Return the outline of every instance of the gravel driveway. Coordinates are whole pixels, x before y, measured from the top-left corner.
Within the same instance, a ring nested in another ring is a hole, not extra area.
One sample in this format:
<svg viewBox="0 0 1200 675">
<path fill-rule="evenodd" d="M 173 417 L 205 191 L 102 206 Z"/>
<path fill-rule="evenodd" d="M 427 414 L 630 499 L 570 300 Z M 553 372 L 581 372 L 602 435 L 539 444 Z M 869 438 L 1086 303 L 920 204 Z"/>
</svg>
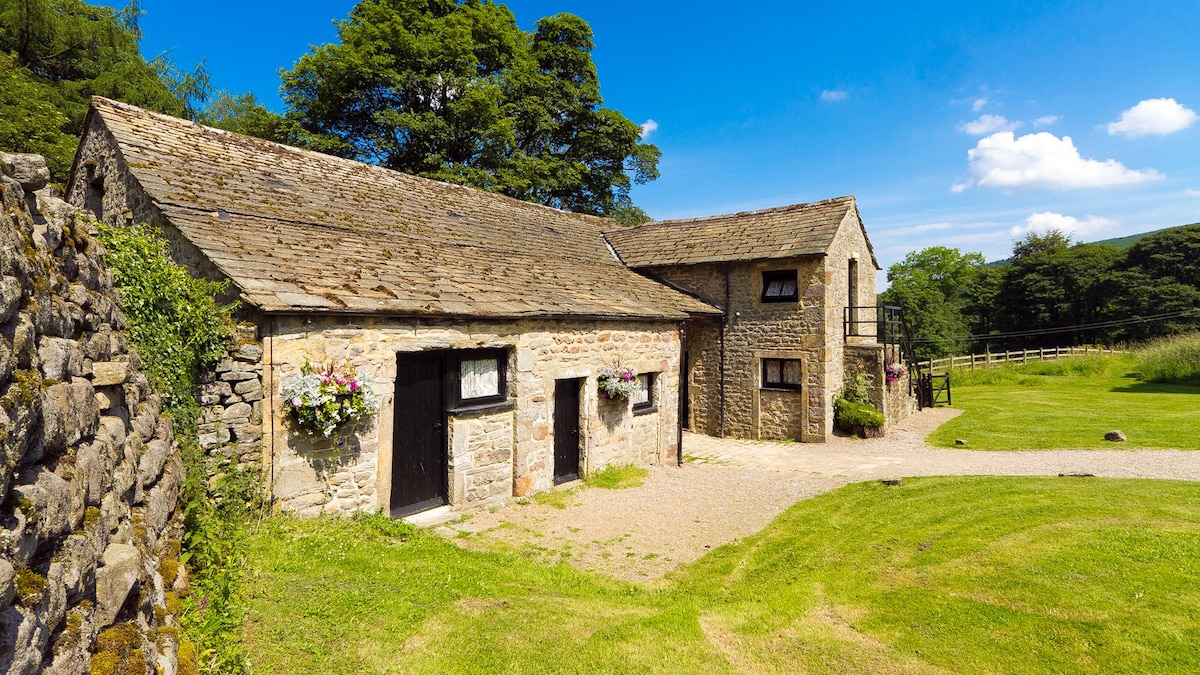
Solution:
<svg viewBox="0 0 1200 675">
<path fill-rule="evenodd" d="M 587 488 L 572 491 L 566 509 L 532 502 L 474 515 L 438 529 L 467 548 L 515 551 L 549 563 L 562 562 L 626 580 L 653 583 L 674 568 L 698 558 L 712 548 L 759 531 L 791 504 L 849 483 L 882 478 L 933 475 L 1034 475 L 1089 474 L 1107 477 L 1164 478 L 1200 481 L 1200 453 L 1187 451 L 1107 450 L 992 452 L 931 448 L 923 440 L 933 429 L 961 412 L 941 407 L 916 413 L 878 439 L 836 438 L 824 445 L 720 439 L 685 433 L 684 452 L 689 461 L 682 466 L 652 467 L 647 481 L 641 487 L 618 490 Z"/>
</svg>

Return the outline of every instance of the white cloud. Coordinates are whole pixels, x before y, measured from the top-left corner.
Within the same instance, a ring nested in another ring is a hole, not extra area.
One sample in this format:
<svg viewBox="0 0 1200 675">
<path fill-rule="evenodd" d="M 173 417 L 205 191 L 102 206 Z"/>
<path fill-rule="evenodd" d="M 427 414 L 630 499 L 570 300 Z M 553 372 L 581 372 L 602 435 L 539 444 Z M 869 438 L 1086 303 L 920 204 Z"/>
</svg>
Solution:
<svg viewBox="0 0 1200 675">
<path fill-rule="evenodd" d="M 1122 135 L 1132 138 L 1148 135 L 1166 135 L 1186 129 L 1200 118 L 1194 111 L 1180 104 L 1173 98 L 1145 99 L 1133 107 L 1122 112 L 1118 121 L 1106 125 L 1109 135 Z"/>
<path fill-rule="evenodd" d="M 1056 115 L 1047 115 L 1036 118 L 1033 123 L 1035 127 L 1043 127 L 1052 125 L 1061 120 L 1063 117 Z"/>
<path fill-rule="evenodd" d="M 976 120 L 964 123 L 960 123 L 957 127 L 959 131 L 976 136 L 982 136 L 1001 131 L 1013 131 L 1023 125 L 1019 121 L 1010 121 L 1001 115 L 984 114 Z"/>
<path fill-rule="evenodd" d="M 647 139 L 653 133 L 658 130 L 659 126 L 657 122 L 653 119 L 649 119 L 640 126 L 641 130 L 640 136 L 642 140 Z"/>
<path fill-rule="evenodd" d="M 848 97 L 848 92 L 841 90 L 823 90 L 821 93 L 821 100 L 825 102 L 840 102 L 846 100 Z"/>
<path fill-rule="evenodd" d="M 978 112 L 986 106 L 988 102 L 986 98 L 978 98 L 973 101 L 972 106 L 972 112 Z"/>
<path fill-rule="evenodd" d="M 1117 221 L 1097 216 L 1088 215 L 1082 221 L 1074 217 L 1047 211 L 1032 214 L 1026 218 L 1025 223 L 1011 228 L 1010 233 L 1012 237 L 1019 238 L 1031 232 L 1037 232 L 1043 234 L 1052 229 L 1061 231 L 1070 235 L 1072 239 L 1077 240 L 1084 238 L 1089 238 L 1099 232 L 1110 229 L 1119 224 Z"/>
<path fill-rule="evenodd" d="M 1200 189 L 1187 189 L 1183 191 L 1185 195 L 1191 197 L 1200 198 Z"/>
<path fill-rule="evenodd" d="M 1102 161 L 1082 158 L 1069 136 L 1059 138 L 1048 132 L 1040 132 L 1017 137 L 1010 131 L 1002 131 L 980 139 L 975 147 L 967 152 L 971 178 L 965 183 L 954 185 L 952 191 L 961 192 L 973 185 L 1009 191 L 1024 188 L 1058 189 L 1062 190 L 1134 184 L 1163 178 L 1162 174 L 1152 169 L 1141 171 L 1133 170 L 1112 159 Z"/>
</svg>

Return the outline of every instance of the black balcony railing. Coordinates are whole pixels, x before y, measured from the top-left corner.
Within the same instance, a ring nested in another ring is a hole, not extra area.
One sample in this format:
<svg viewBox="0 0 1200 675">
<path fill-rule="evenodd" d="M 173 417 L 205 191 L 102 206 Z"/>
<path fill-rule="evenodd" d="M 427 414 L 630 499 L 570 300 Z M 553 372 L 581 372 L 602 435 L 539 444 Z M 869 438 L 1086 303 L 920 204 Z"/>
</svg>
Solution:
<svg viewBox="0 0 1200 675">
<path fill-rule="evenodd" d="M 844 308 L 844 337 L 872 339 L 883 346 L 885 363 L 903 363 L 909 372 L 909 394 L 918 393 L 919 406 L 926 407 L 926 400 L 932 400 L 932 396 L 926 396 L 924 391 L 918 392 L 918 387 L 924 387 L 928 379 L 923 377 L 912 346 L 911 335 L 901 307 L 875 305 L 877 306 L 849 306 Z"/>
</svg>

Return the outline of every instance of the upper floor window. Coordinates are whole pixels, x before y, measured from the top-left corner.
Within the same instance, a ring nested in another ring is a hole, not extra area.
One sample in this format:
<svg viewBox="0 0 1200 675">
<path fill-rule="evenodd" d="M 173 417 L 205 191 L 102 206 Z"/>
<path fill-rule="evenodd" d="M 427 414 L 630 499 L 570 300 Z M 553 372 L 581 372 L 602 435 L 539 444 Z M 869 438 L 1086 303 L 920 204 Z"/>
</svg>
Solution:
<svg viewBox="0 0 1200 675">
<path fill-rule="evenodd" d="M 798 277 L 797 270 L 787 270 L 765 271 L 762 274 L 763 288 L 761 301 L 765 303 L 776 302 L 796 302 L 798 298 Z"/>
</svg>

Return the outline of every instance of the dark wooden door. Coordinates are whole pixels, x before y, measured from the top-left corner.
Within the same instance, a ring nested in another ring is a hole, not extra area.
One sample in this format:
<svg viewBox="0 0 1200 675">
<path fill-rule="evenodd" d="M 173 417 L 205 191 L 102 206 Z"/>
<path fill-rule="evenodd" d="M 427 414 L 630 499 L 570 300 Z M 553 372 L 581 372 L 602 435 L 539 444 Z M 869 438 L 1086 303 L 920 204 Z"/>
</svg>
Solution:
<svg viewBox="0 0 1200 675">
<path fill-rule="evenodd" d="M 446 504 L 448 495 L 446 424 L 446 410 L 443 386 L 445 355 L 440 353 L 399 354 L 397 367 L 390 508 L 394 517 L 409 514 Z"/>
<path fill-rule="evenodd" d="M 690 429 L 690 396 L 688 383 L 690 382 L 690 374 L 689 353 L 685 350 L 682 355 L 680 390 L 681 420 L 681 428 Z"/>
<path fill-rule="evenodd" d="M 556 484 L 578 479 L 580 470 L 580 381 L 576 379 L 555 381 L 554 414 L 554 462 L 553 477 Z"/>
</svg>

